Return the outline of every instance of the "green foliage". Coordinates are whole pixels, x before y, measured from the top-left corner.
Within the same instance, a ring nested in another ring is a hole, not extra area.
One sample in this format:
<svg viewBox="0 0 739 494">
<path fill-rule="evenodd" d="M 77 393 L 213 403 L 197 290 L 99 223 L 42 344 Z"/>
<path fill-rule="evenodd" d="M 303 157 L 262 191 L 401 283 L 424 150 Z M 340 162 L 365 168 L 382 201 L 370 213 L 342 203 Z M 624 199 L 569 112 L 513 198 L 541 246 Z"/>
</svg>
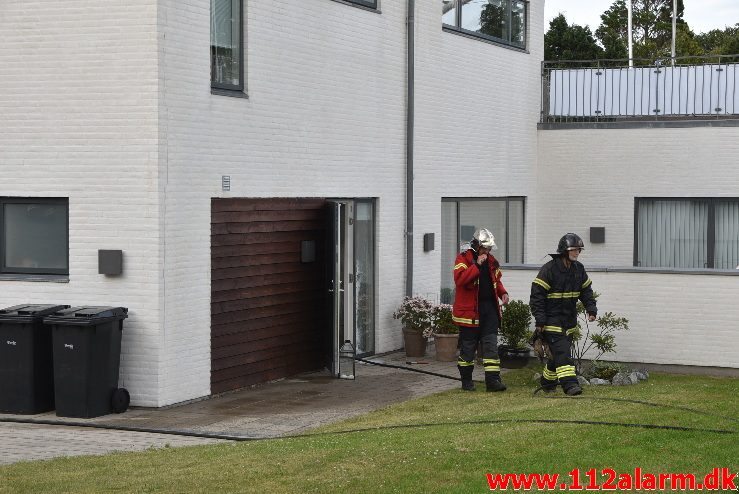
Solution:
<svg viewBox="0 0 739 494">
<path fill-rule="evenodd" d="M 647 472 L 712 472 L 715 466 L 737 466 L 737 434 L 704 432 L 696 429 L 736 429 L 737 392 L 735 378 L 651 374 L 648 385 L 587 387 L 585 397 L 641 400 L 673 407 L 649 406 L 626 402 L 579 399 L 554 400 L 531 396 L 533 368 L 507 372 L 505 381 L 509 388 L 505 393 L 464 393 L 457 389 L 387 406 L 385 400 L 372 412 L 305 433 L 314 435 L 217 444 L 27 462 L 0 466 L 0 493 L 55 493 L 132 492 L 183 493 L 194 492 L 347 493 L 468 493 L 485 491 L 485 472 L 549 472 L 566 477 L 569 470 L 608 466 L 618 472 L 632 472 L 636 466 Z M 540 424 L 530 420 L 570 420 L 574 418 L 591 422 L 665 424 L 689 428 L 685 430 L 642 429 L 604 425 Z M 304 396 L 285 389 L 284 400 L 300 401 Z M 75 443 L 84 444 L 86 432 L 76 432 Z M 238 433 L 230 415 L 229 432 Z M 708 415 L 691 413 L 683 408 L 705 411 Z M 517 423 L 488 423 L 493 420 L 521 421 Z M 283 399 L 276 403 L 285 414 Z M 354 429 L 360 432 L 330 434 Z M 154 416 L 161 410 L 151 410 L 146 412 Z"/>
<path fill-rule="evenodd" d="M 594 366 L 603 354 L 615 352 L 616 345 L 615 340 L 615 332 L 629 329 L 629 322 L 627 318 L 617 316 L 611 312 L 606 312 L 593 322 L 588 322 L 586 311 L 582 303 L 579 300 L 577 304 L 578 322 L 577 326 L 571 335 L 572 345 L 572 353 L 577 373 L 581 373 L 583 369 L 583 361 L 587 352 L 591 350 L 597 351 L 596 357 L 591 360 Z M 598 298 L 599 294 L 594 292 L 594 298 Z"/>
<path fill-rule="evenodd" d="M 712 30 L 706 33 L 700 34 L 695 36 L 695 41 L 701 48 L 704 52 L 716 55 L 735 55 L 739 54 L 739 22 L 733 27 L 727 27 L 723 30 L 717 29 Z"/>
<path fill-rule="evenodd" d="M 532 331 L 530 330 L 532 318 L 529 305 L 519 300 L 511 300 L 503 309 L 503 315 L 499 332 L 503 343 L 513 348 L 522 349 L 528 349 L 528 342 L 532 335 Z"/>
<path fill-rule="evenodd" d="M 445 334 L 454 334 L 458 333 L 458 329 L 452 319 L 452 306 L 448 304 L 436 304 L 422 297 L 405 297 L 401 305 L 393 314 L 393 319 L 398 319 L 404 324 L 405 328 L 410 330 L 421 331 L 425 337 L 429 337 L 432 333 Z"/>
<path fill-rule="evenodd" d="M 437 334 L 459 334 L 459 327 L 453 322 L 452 315 L 452 305 L 446 304 L 438 304 L 432 310 L 433 332 Z"/>
<path fill-rule="evenodd" d="M 434 303 L 422 297 L 405 297 L 398 309 L 393 314 L 393 318 L 398 319 L 403 323 L 406 329 L 420 331 L 424 332 L 424 336 L 429 336 L 432 331 Z"/>
<path fill-rule="evenodd" d="M 591 365 L 587 372 L 585 373 L 588 378 L 597 378 L 611 381 L 610 380 L 618 373 L 624 371 L 624 367 L 616 362 L 610 362 L 594 361 Z"/>
<path fill-rule="evenodd" d="M 589 27 L 587 26 L 583 27 L 575 24 L 569 25 L 564 15 L 560 14 L 551 21 L 549 29 L 545 35 L 544 43 L 545 53 L 545 60 L 549 61 L 564 60 L 591 60 L 603 57 L 603 49 L 597 44 Z"/>
</svg>

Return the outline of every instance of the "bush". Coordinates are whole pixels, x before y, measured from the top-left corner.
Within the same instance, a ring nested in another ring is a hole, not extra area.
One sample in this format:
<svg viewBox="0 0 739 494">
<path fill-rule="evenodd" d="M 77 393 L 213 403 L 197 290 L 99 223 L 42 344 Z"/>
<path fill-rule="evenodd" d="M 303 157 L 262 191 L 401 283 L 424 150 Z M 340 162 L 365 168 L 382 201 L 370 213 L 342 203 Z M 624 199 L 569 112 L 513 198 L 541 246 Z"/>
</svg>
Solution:
<svg viewBox="0 0 739 494">
<path fill-rule="evenodd" d="M 511 300 L 508 304 L 503 307 L 503 314 L 499 333 L 504 344 L 511 348 L 522 349 L 529 349 L 528 343 L 532 336 L 531 325 L 532 317 L 529 305 L 519 300 Z"/>
<path fill-rule="evenodd" d="M 421 297 L 405 297 L 399 308 L 393 314 L 393 319 L 399 319 L 404 325 L 406 329 L 420 331 L 427 337 L 432 333 L 434 320 L 433 312 L 435 305 L 430 301 Z"/>
<path fill-rule="evenodd" d="M 594 366 L 604 353 L 615 353 L 615 332 L 629 329 L 629 322 L 627 318 L 617 316 L 608 311 L 591 324 L 587 319 L 587 315 L 583 305 L 579 300 L 577 304 L 578 322 L 577 326 L 571 335 L 572 343 L 572 355 L 578 375 L 582 372 L 584 355 L 591 349 L 597 350 L 597 356 L 590 360 Z M 594 292 L 594 298 L 598 298 L 599 294 Z"/>
<path fill-rule="evenodd" d="M 590 378 L 597 378 L 611 381 L 610 380 L 618 373 L 624 371 L 624 367 L 618 363 L 612 362 L 593 361 L 588 369 L 587 376 Z"/>
<path fill-rule="evenodd" d="M 459 334 L 459 327 L 453 322 L 452 315 L 452 305 L 448 304 L 439 304 L 434 307 L 432 311 L 433 325 L 433 332 L 437 334 Z"/>
</svg>

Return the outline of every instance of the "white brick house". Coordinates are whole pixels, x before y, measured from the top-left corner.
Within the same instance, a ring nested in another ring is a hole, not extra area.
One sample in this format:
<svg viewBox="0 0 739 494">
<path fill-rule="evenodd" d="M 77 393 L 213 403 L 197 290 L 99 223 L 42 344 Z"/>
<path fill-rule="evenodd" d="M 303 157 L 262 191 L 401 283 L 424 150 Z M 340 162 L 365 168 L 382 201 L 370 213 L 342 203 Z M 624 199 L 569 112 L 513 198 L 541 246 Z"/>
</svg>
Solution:
<svg viewBox="0 0 739 494">
<path fill-rule="evenodd" d="M 199 0 L 68 1 L 64 2 L 5 0 L 0 7 L 0 133 L 0 200 L 56 198 L 68 207 L 68 264 L 64 273 L 20 272 L 5 264 L 0 276 L 0 306 L 28 303 L 119 305 L 130 308 L 124 331 L 120 381 L 131 393 L 133 405 L 162 406 L 211 394 L 212 340 L 213 199 L 328 198 L 371 205 L 373 298 L 366 349 L 379 353 L 402 347 L 402 335 L 391 314 L 406 292 L 406 169 L 408 98 L 408 5 L 414 2 L 355 0 L 243 0 L 243 89 L 231 91 L 211 87 L 211 1 Z M 525 33 L 520 42 L 493 39 L 441 23 L 438 1 L 416 1 L 414 12 L 413 223 L 412 292 L 437 295 L 446 282 L 441 269 L 445 230 L 442 213 L 474 199 L 511 201 L 509 262 L 520 266 L 504 274 L 512 297 L 526 300 L 533 271 L 520 265 L 539 265 L 565 231 L 585 232 L 591 226 L 606 226 L 607 242 L 586 250 L 584 264 L 620 268 L 632 267 L 635 197 L 737 197 L 739 127 L 560 130 L 538 130 L 543 50 L 543 1 L 525 3 Z M 727 272 L 702 274 L 658 274 L 632 269 L 627 272 L 593 271 L 594 287 L 602 294 L 601 307 L 631 318 L 633 331 L 618 340 L 620 360 L 739 368 L 735 352 L 739 335 L 731 326 L 738 318 L 739 279 Z M 123 250 L 124 268 L 121 276 L 98 275 L 97 250 Z M 424 252 L 424 233 L 435 233 L 436 249 Z M 222 176 L 230 176 L 230 190 L 223 190 Z M 679 347 L 670 337 L 678 333 L 683 338 Z M 489 225 L 503 239 L 498 224 Z"/>
</svg>

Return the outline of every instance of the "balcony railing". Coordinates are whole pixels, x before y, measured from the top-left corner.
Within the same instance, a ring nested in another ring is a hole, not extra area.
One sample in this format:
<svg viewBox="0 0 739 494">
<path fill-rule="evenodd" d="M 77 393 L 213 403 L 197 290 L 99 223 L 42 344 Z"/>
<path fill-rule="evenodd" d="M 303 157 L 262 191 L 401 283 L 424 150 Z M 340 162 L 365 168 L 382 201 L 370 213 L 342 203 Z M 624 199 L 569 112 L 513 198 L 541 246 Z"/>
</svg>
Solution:
<svg viewBox="0 0 739 494">
<path fill-rule="evenodd" d="M 629 67 L 628 60 L 606 60 L 542 62 L 542 88 L 541 123 L 606 122 L 636 120 L 739 119 L 739 55 L 723 56 L 684 57 L 655 60 L 634 59 L 634 67 Z"/>
</svg>

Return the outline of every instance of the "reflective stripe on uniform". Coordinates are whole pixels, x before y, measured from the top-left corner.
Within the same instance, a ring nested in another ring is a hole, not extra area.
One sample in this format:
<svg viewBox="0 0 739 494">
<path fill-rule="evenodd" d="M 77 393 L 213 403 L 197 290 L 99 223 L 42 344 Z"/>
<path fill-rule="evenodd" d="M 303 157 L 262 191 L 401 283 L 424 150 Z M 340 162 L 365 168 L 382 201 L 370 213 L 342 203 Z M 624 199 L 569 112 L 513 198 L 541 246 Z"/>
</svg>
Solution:
<svg viewBox="0 0 739 494">
<path fill-rule="evenodd" d="M 500 371 L 500 360 L 498 359 L 483 359 L 483 365 L 486 372 L 491 371 Z"/>
<path fill-rule="evenodd" d="M 542 280 L 539 278 L 535 278 L 533 281 L 533 283 L 537 284 L 544 288 L 545 290 L 549 291 L 551 288 L 551 286 L 543 280 Z"/>
<path fill-rule="evenodd" d="M 452 318 L 453 322 L 457 323 L 474 325 L 479 324 L 477 320 L 452 316 Z"/>
<path fill-rule="evenodd" d="M 577 298 L 580 296 L 580 292 L 553 292 L 548 294 L 547 293 L 547 298 L 554 299 Z"/>
<path fill-rule="evenodd" d="M 549 370 L 545 365 L 542 375 L 546 380 L 552 381 L 556 381 L 557 379 L 557 375 L 555 372 L 549 371 Z"/>
<path fill-rule="evenodd" d="M 561 379 L 564 377 L 575 377 L 576 375 L 575 371 L 575 367 L 571 365 L 567 365 L 563 366 L 556 367 L 556 373 L 558 378 Z"/>
<path fill-rule="evenodd" d="M 591 279 L 588 279 L 583 283 L 582 288 L 583 289 L 591 285 L 592 281 Z"/>
<path fill-rule="evenodd" d="M 455 271 L 460 268 L 466 269 L 468 266 L 466 264 L 462 263 L 459 263 L 455 265 L 453 270 L 455 270 Z"/>
<path fill-rule="evenodd" d="M 562 328 L 558 326 L 543 326 L 543 330 L 546 331 L 551 332 L 560 333 L 562 332 Z"/>
<path fill-rule="evenodd" d="M 457 365 L 461 367 L 474 366 L 474 362 L 469 362 L 459 358 L 457 362 Z"/>
</svg>

